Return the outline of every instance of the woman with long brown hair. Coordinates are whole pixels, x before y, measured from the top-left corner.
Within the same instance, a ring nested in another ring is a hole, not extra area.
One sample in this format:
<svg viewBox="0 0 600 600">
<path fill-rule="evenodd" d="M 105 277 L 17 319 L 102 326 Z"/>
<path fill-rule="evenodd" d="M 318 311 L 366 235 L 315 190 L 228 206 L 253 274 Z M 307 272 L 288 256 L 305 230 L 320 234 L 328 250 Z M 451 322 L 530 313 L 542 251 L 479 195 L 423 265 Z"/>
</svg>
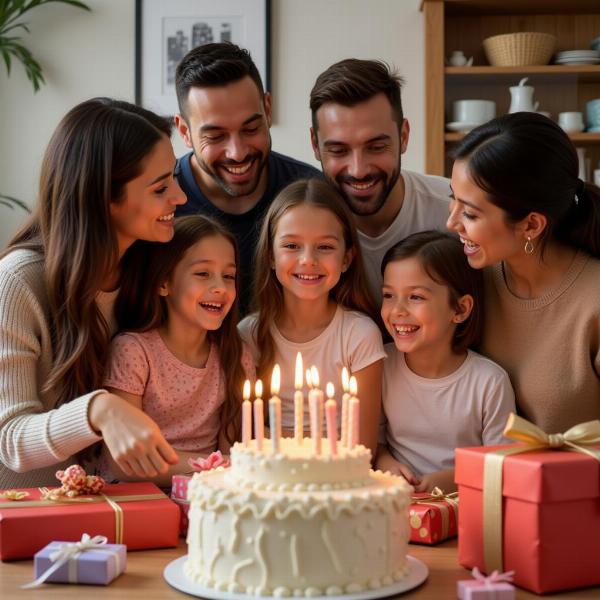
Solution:
<svg viewBox="0 0 600 600">
<path fill-rule="evenodd" d="M 125 102 L 98 97 L 75 106 L 61 121 L 51 139 L 42 163 L 38 204 L 30 220 L 8 245 L 0 262 L 0 488 L 35 486 L 56 483 L 54 473 L 59 466 L 74 461 L 73 456 L 102 438 L 119 468 L 131 475 L 154 476 L 178 458 L 151 418 L 101 387 L 109 341 L 116 329 L 113 308 L 125 267 L 129 262 L 134 269 L 137 240 L 167 242 L 172 238 L 175 206 L 186 201 L 173 176 L 175 160 L 169 137 L 171 124 L 151 112 Z"/>
<path fill-rule="evenodd" d="M 307 366 L 315 365 L 321 374 L 320 388 L 330 381 L 335 384 L 337 401 L 341 404 L 341 371 L 344 366 L 357 377 L 361 399 L 360 430 L 361 443 L 376 452 L 381 400 L 382 360 L 385 356 L 380 332 L 374 320 L 376 312 L 367 287 L 357 235 L 350 211 L 337 191 L 327 182 L 316 178 L 294 182 L 282 190 L 274 200 L 263 223 L 256 253 L 255 286 L 257 313 L 245 318 L 239 326 L 243 338 L 253 350 L 260 377 L 269 377 L 275 361 L 281 366 L 284 377 L 280 394 L 282 401 L 282 428 L 289 431 L 294 427 L 293 385 L 294 364 L 297 352 L 301 352 Z"/>
</svg>

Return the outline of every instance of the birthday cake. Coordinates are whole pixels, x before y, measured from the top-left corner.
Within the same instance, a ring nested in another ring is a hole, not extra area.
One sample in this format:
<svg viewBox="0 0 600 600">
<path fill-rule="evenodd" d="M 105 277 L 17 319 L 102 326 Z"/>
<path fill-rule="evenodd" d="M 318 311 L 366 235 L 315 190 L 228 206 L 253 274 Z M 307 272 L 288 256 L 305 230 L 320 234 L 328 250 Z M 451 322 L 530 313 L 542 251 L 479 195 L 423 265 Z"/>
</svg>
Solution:
<svg viewBox="0 0 600 600">
<path fill-rule="evenodd" d="M 333 454 L 325 443 L 316 453 L 311 438 L 300 440 L 285 438 L 277 441 L 278 447 L 274 453 L 271 439 L 261 440 L 262 449 L 258 449 L 256 439 L 234 445 L 231 451 L 231 467 L 195 474 L 189 486 L 188 497 L 190 501 L 187 560 L 184 569 L 186 576 L 200 585 L 221 591 L 259 596 L 295 597 L 349 594 L 387 586 L 403 578 L 407 571 L 406 553 L 409 536 L 408 508 L 412 489 L 402 478 L 370 469 L 371 452 L 360 444 L 350 448 L 341 444 Z"/>
</svg>

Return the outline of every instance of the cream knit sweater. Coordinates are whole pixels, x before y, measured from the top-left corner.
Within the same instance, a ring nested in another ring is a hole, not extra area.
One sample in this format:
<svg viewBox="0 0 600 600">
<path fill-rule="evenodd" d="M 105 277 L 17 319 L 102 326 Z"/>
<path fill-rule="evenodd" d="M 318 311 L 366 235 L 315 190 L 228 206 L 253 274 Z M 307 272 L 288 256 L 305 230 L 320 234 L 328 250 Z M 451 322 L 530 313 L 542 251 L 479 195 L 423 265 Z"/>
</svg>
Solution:
<svg viewBox="0 0 600 600">
<path fill-rule="evenodd" d="M 600 418 L 600 261 L 580 252 L 576 256 L 562 282 L 553 290 L 541 298 L 526 300 L 515 297 L 506 286 L 502 268 L 498 265 L 486 271 L 486 309 L 484 339 L 481 352 L 502 366 L 508 373 L 514 387 L 518 412 L 549 433 L 563 432 L 575 424 Z"/>
<path fill-rule="evenodd" d="M 42 394 L 40 390 L 50 371 L 52 360 L 51 340 L 49 331 L 46 292 L 43 273 L 43 259 L 39 254 L 25 250 L 15 250 L 0 260 L 0 489 L 59 484 L 54 475 L 56 470 L 77 461 L 72 456 L 100 439 L 90 426 L 87 415 L 89 402 L 102 389 L 88 393 L 56 408 L 56 397 L 52 394 Z"/>
</svg>

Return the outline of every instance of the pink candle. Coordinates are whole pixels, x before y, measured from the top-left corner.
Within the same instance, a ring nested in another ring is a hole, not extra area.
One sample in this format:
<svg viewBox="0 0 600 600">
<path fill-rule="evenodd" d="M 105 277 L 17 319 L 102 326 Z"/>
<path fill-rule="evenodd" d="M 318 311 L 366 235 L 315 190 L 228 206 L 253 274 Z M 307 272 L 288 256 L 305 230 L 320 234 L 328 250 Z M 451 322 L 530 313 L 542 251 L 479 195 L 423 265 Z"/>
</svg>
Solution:
<svg viewBox="0 0 600 600">
<path fill-rule="evenodd" d="M 295 439 L 298 444 L 301 444 L 303 440 L 304 414 L 304 399 L 302 390 L 303 384 L 303 367 L 302 356 L 300 352 L 297 353 L 295 368 L 295 391 L 294 395 L 295 425 Z"/>
<path fill-rule="evenodd" d="M 272 445 L 272 453 L 274 454 L 278 453 L 280 449 L 281 431 L 281 401 L 278 395 L 280 387 L 280 368 L 278 364 L 275 364 L 272 374 L 271 383 L 271 392 L 272 396 L 269 402 L 269 410 L 270 430 Z"/>
<path fill-rule="evenodd" d="M 262 451 L 264 435 L 264 419 L 262 393 L 262 382 L 260 379 L 256 381 L 255 388 L 255 394 L 256 398 L 254 402 L 254 421 L 256 445 L 257 451 Z"/>
<path fill-rule="evenodd" d="M 342 385 L 343 389 L 341 419 L 341 438 L 340 442 L 342 446 L 347 446 L 348 442 L 348 411 L 350 398 L 349 389 L 349 373 L 347 368 L 343 366 L 342 373 Z"/>
<path fill-rule="evenodd" d="M 318 456 L 321 454 L 323 418 L 323 406 L 324 402 L 323 393 L 318 387 L 319 383 L 319 376 L 318 371 L 314 365 L 311 369 L 311 379 L 313 387 L 309 392 L 309 405 L 311 405 L 311 433 L 314 453 Z"/>
<path fill-rule="evenodd" d="M 333 384 L 328 381 L 326 388 L 328 398 L 325 404 L 325 412 L 327 431 L 330 453 L 331 456 L 337 456 L 337 404 L 334 398 L 335 393 Z"/>
<path fill-rule="evenodd" d="M 357 383 L 356 379 L 353 375 L 350 379 L 350 389 L 351 397 L 349 403 L 348 448 L 353 449 L 359 442 L 359 431 L 360 403 L 357 394 Z"/>
<path fill-rule="evenodd" d="M 251 439 L 251 433 L 252 421 L 251 417 L 252 407 L 250 401 L 249 402 L 251 391 L 251 385 L 249 380 L 245 380 L 243 388 L 242 418 L 242 442 L 245 447 L 248 447 Z"/>
</svg>

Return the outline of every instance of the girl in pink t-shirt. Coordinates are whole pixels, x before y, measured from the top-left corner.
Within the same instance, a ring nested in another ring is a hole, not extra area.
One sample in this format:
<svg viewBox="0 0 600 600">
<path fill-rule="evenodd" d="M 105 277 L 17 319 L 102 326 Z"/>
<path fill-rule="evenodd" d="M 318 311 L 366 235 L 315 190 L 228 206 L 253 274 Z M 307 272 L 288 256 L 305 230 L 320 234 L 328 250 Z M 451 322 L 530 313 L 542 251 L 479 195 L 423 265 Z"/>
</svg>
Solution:
<svg viewBox="0 0 600 600">
<path fill-rule="evenodd" d="M 249 352 L 244 349 L 237 331 L 237 273 L 238 255 L 234 238 L 216 222 L 204 216 L 190 216 L 175 220 L 173 239 L 169 243 L 148 249 L 146 268 L 135 277 L 123 282 L 115 313 L 121 329 L 127 331 L 113 339 L 105 382 L 107 388 L 148 413 L 159 426 L 164 436 L 178 452 L 180 461 L 170 473 L 188 470 L 186 460 L 218 450 L 226 453 L 238 436 L 242 386 L 244 378 L 254 378 L 254 366 Z M 111 464 L 110 470 L 117 478 L 121 476 Z M 142 468 L 150 470 L 150 464 L 142 464 Z"/>
</svg>

